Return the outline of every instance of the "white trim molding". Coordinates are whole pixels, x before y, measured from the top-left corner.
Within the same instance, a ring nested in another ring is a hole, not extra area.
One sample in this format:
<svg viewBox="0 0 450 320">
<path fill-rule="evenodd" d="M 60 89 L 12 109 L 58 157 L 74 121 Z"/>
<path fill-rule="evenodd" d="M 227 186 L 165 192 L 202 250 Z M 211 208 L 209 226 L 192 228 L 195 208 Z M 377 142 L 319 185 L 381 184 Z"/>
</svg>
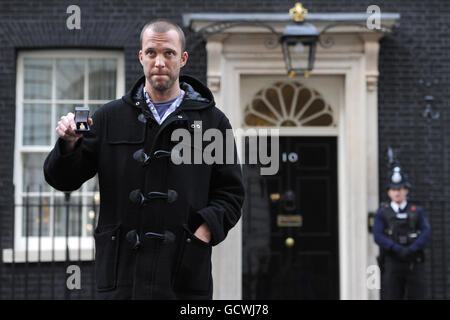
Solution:
<svg viewBox="0 0 450 320">
<path fill-rule="evenodd" d="M 17 61 L 16 102 L 15 143 L 14 160 L 14 183 L 15 187 L 14 230 L 13 248 L 3 249 L 2 256 L 3 262 L 8 263 L 48 261 L 64 261 L 66 252 L 70 254 L 70 259 L 74 256 L 81 260 L 93 260 L 94 245 L 92 236 L 84 233 L 81 237 L 68 237 L 68 241 L 63 237 L 57 235 L 49 234 L 40 238 L 33 236 L 23 237 L 23 206 L 27 206 L 23 202 L 23 196 L 37 197 L 41 195 L 47 199 L 54 197 L 58 191 L 51 188 L 40 193 L 23 191 L 23 154 L 44 154 L 50 152 L 56 141 L 56 133 L 52 130 L 49 144 L 43 145 L 23 145 L 24 103 L 41 103 L 51 106 L 51 117 L 50 128 L 56 128 L 56 105 L 61 104 L 77 104 L 81 106 L 98 105 L 107 103 L 107 100 L 88 100 L 89 80 L 87 59 L 104 58 L 116 60 L 116 87 L 115 98 L 121 98 L 125 91 L 125 84 L 124 55 L 122 51 L 116 50 L 107 51 L 87 50 L 76 50 L 56 49 L 54 50 L 26 50 L 18 52 Z M 84 76 L 83 99 L 75 100 L 56 100 L 56 75 L 55 66 L 57 58 L 72 59 L 85 59 Z M 24 99 L 24 61 L 28 58 L 44 58 L 52 61 L 51 89 L 51 99 Z M 76 194 L 80 198 L 97 197 L 99 193 L 89 192 L 86 187 Z M 50 213 L 49 225 L 53 225 L 54 214 Z M 83 213 L 83 217 L 88 216 Z"/>
<path fill-rule="evenodd" d="M 334 45 L 328 49 L 318 46 L 312 78 L 316 75 L 337 75 L 343 78 L 342 100 L 337 111 L 336 128 L 282 128 L 285 134 L 300 135 L 334 135 L 338 137 L 339 258 L 340 286 L 340 299 L 378 299 L 378 292 L 368 289 L 366 285 L 367 276 L 366 271 L 368 266 L 375 263 L 376 249 L 367 226 L 368 212 L 376 210 L 378 203 L 378 113 L 377 96 L 379 40 L 384 34 L 356 26 L 340 26 L 326 31 L 333 37 Z M 253 75 L 286 75 L 281 48 L 269 48 L 264 45 L 264 40 L 273 35 L 269 30 L 255 26 L 239 26 L 211 36 L 207 40 L 207 71 L 208 83 L 213 85 L 213 92 L 218 106 L 225 112 L 234 128 L 240 128 L 243 122 L 244 106 L 241 102 L 242 77 Z M 213 273 L 215 286 L 214 299 L 242 299 L 242 239 L 241 222 L 231 231 L 226 241 L 213 250 Z M 212 23 L 235 20 L 262 21 L 281 33 L 290 21 L 289 14 L 219 14 L 203 13 L 183 15 L 185 25 L 196 31 Z M 319 31 L 331 23 L 342 22 L 366 23 L 368 14 L 344 13 L 311 14 L 307 16 L 306 21 L 314 24 Z M 395 13 L 382 13 L 380 22 L 384 28 L 392 29 L 399 21 L 400 15 Z M 236 138 L 239 150 L 240 139 Z M 297 76 L 300 82 L 304 78 Z"/>
<path fill-rule="evenodd" d="M 207 24 L 228 21 L 243 21 L 262 22 L 270 24 L 280 23 L 281 24 L 285 24 L 293 21 L 288 13 L 208 13 L 187 13 L 183 15 L 183 21 L 184 25 L 198 31 L 197 26 L 200 24 Z M 334 23 L 356 22 L 365 23 L 371 15 L 370 13 L 361 13 L 308 13 L 305 18 L 305 22 L 312 23 L 324 22 L 325 24 Z M 400 13 L 384 13 L 380 13 L 380 21 L 387 27 L 391 29 L 397 24 L 400 19 Z"/>
</svg>

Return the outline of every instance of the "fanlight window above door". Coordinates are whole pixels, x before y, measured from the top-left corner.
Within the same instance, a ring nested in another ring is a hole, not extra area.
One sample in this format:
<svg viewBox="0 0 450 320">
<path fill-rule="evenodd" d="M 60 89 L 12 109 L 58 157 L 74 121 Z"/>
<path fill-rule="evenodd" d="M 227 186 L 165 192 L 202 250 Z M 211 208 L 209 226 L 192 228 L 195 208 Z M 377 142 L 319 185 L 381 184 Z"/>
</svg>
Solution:
<svg viewBox="0 0 450 320">
<path fill-rule="evenodd" d="M 274 126 L 278 127 L 317 126 L 324 127 L 335 126 L 335 111 L 324 99 L 318 92 L 312 89 L 308 88 L 297 82 L 278 82 L 257 92 L 249 104 L 245 107 L 244 120 L 245 125 L 250 126 Z"/>
</svg>

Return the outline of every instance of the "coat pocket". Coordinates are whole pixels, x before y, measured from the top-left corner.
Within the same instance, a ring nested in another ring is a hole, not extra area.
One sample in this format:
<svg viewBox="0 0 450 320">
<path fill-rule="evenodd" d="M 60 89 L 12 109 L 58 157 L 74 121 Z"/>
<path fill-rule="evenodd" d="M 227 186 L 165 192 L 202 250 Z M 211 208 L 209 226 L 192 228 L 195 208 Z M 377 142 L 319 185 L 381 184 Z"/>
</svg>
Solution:
<svg viewBox="0 0 450 320">
<path fill-rule="evenodd" d="M 118 258 L 119 248 L 119 235 L 120 225 L 109 225 L 107 226 L 103 226 L 100 230 L 98 226 L 94 232 L 95 246 L 95 269 L 97 288 L 98 291 L 107 291 L 116 289 L 117 279 Z"/>
<path fill-rule="evenodd" d="M 184 226 L 183 239 L 174 280 L 174 290 L 182 292 L 190 292 L 198 294 L 206 293 L 210 291 L 211 282 L 211 260 L 212 246 L 193 235 L 193 234 L 185 224 Z"/>
</svg>

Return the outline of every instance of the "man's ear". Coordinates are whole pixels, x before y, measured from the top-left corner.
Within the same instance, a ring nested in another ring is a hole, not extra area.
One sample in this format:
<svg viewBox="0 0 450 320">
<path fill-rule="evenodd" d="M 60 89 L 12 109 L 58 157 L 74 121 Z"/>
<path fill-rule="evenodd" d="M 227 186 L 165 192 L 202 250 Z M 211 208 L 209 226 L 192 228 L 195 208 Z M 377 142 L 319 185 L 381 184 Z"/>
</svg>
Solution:
<svg viewBox="0 0 450 320">
<path fill-rule="evenodd" d="M 141 49 L 140 51 L 139 49 L 139 60 L 142 66 L 143 66 L 143 63 L 142 58 L 143 60 L 142 54 L 143 54 Z"/>
<path fill-rule="evenodd" d="M 179 67 L 185 67 L 183 66 L 187 63 L 188 57 L 188 53 L 185 51 L 184 51 L 181 57 L 181 66 Z"/>
</svg>

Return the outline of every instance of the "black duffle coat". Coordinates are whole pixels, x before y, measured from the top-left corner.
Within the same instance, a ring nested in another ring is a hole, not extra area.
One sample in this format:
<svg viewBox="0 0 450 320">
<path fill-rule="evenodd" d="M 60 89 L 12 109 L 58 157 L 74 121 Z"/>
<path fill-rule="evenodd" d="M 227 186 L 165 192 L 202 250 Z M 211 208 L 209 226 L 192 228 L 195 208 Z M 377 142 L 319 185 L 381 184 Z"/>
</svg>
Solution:
<svg viewBox="0 0 450 320">
<path fill-rule="evenodd" d="M 100 193 L 100 209 L 98 223 L 94 232 L 96 285 L 101 299 L 211 299 L 213 291 L 211 257 L 212 247 L 224 240 L 228 232 L 239 220 L 244 197 L 241 168 L 238 162 L 234 140 L 235 163 L 191 164 L 174 164 L 170 157 L 170 151 L 178 142 L 171 141 L 172 132 L 179 128 L 186 128 L 193 137 L 195 130 L 205 131 L 210 128 L 218 128 L 225 136 L 225 129 L 232 129 L 229 120 L 216 106 L 211 91 L 196 79 L 188 76 L 180 76 L 180 86 L 186 93 L 181 105 L 160 125 L 155 121 L 143 95 L 144 77 L 140 78 L 126 95 L 99 108 L 93 115 L 93 124 L 90 131 L 77 141 L 74 151 L 63 154 L 64 141 L 60 138 L 44 162 L 44 173 L 46 181 L 56 189 L 63 191 L 77 190 L 84 182 L 98 173 Z M 206 243 L 193 235 L 198 226 L 206 222 L 211 231 L 211 243 Z M 151 193 L 157 196 L 145 197 Z M 163 195 L 170 194 L 169 199 Z M 204 146 L 211 142 L 203 142 Z"/>
</svg>

